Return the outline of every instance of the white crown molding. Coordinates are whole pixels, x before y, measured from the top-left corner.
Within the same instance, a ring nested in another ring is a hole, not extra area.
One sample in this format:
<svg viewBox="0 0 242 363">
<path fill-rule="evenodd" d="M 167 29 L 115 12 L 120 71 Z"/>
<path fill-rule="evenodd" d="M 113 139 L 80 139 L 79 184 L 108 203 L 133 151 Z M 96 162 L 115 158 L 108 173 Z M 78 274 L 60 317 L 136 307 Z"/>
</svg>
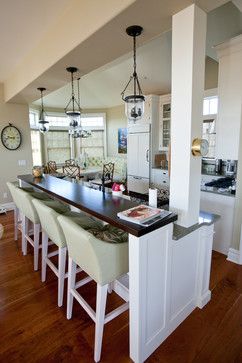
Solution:
<svg viewBox="0 0 242 363">
<path fill-rule="evenodd" d="M 0 206 L 0 210 L 2 207 L 2 209 L 6 209 L 7 211 L 14 210 L 15 205 L 14 202 L 8 202 L 10 203 L 1 204 Z"/>
<path fill-rule="evenodd" d="M 242 11 L 242 0 L 232 0 L 233 4 L 240 10 L 241 13 Z"/>
<path fill-rule="evenodd" d="M 227 260 L 234 263 L 239 264 L 241 265 L 242 263 L 242 257 L 239 250 L 233 249 L 234 248 L 229 248 L 229 250 Z"/>
<path fill-rule="evenodd" d="M 218 58 L 229 55 L 229 54 L 237 52 L 242 51 L 242 34 L 239 35 L 224 42 L 213 47 L 216 51 L 218 56 Z"/>
</svg>

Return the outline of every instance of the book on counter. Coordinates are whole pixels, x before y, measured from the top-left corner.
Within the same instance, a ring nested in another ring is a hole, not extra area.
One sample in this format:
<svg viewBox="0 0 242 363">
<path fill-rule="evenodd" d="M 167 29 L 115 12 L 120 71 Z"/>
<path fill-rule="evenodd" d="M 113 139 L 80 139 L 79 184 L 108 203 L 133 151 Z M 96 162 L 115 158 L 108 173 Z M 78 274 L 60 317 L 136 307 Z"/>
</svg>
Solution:
<svg viewBox="0 0 242 363">
<path fill-rule="evenodd" d="M 134 223 L 139 224 L 146 226 L 150 225 L 170 215 L 172 212 L 161 209 L 156 208 L 145 205 L 140 205 L 135 207 L 134 207 L 122 212 L 117 213 L 117 216 L 121 219 Z"/>
</svg>

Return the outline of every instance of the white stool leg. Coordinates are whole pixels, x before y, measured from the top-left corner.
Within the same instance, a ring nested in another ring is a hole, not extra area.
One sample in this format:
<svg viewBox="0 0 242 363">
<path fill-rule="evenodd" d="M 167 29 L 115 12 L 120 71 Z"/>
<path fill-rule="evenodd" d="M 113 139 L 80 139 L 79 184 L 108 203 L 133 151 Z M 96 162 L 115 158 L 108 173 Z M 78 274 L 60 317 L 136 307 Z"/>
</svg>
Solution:
<svg viewBox="0 0 242 363">
<path fill-rule="evenodd" d="M 103 333 L 104 323 L 106 304 L 107 294 L 108 284 L 103 286 L 97 284 L 97 288 L 96 309 L 96 315 L 95 336 L 94 358 L 95 363 L 100 361 L 102 344 Z"/>
<path fill-rule="evenodd" d="M 39 248 L 39 240 L 40 228 L 40 224 L 35 224 L 34 222 L 34 270 L 37 271 L 38 269 L 38 264 Z"/>
<path fill-rule="evenodd" d="M 58 305 L 60 308 L 63 304 L 64 282 L 65 278 L 65 273 L 66 255 L 66 247 L 63 248 L 59 247 L 58 262 Z"/>
<path fill-rule="evenodd" d="M 23 255 L 27 255 L 27 241 L 25 236 L 27 235 L 28 231 L 28 220 L 26 216 L 22 215 L 22 249 Z"/>
<path fill-rule="evenodd" d="M 19 211 L 17 207 L 15 205 L 14 212 L 14 240 L 17 241 L 18 237 L 18 219 Z"/>
<path fill-rule="evenodd" d="M 71 259 L 73 258 L 69 257 L 68 268 L 68 281 L 67 300 L 67 319 L 71 319 L 72 315 L 73 303 L 73 296 L 71 292 L 71 288 L 72 290 L 75 286 L 76 274 L 76 263 Z"/>
<path fill-rule="evenodd" d="M 41 278 L 42 282 L 45 282 L 46 280 L 46 269 L 47 265 L 46 261 L 48 253 L 48 236 L 43 230 L 42 232 L 42 261 Z"/>
</svg>

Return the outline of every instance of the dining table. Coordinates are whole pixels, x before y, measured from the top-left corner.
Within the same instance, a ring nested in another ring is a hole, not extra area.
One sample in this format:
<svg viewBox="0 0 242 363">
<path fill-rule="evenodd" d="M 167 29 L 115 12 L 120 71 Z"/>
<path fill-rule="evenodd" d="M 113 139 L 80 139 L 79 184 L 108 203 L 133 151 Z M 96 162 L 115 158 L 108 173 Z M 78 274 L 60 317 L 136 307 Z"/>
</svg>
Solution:
<svg viewBox="0 0 242 363">
<path fill-rule="evenodd" d="M 31 174 L 18 176 L 20 186 L 29 185 L 48 194 L 51 198 L 59 200 L 87 213 L 128 233 L 129 255 L 129 272 L 127 276 L 123 276 L 114 283 L 113 290 L 129 303 L 129 334 L 130 358 L 136 363 L 143 363 L 155 350 L 197 306 L 201 308 L 208 302 L 211 295 L 209 288 L 209 283 L 213 227 L 213 220 L 208 221 L 189 231 L 180 230 L 180 237 L 176 239 L 173 234 L 174 224 L 177 220 L 177 214 L 173 213 L 148 226 L 129 222 L 118 217 L 118 213 L 137 206 L 138 203 L 107 192 L 89 188 L 81 183 L 60 179 L 50 175 L 44 175 L 40 178 L 34 178 Z"/>
</svg>

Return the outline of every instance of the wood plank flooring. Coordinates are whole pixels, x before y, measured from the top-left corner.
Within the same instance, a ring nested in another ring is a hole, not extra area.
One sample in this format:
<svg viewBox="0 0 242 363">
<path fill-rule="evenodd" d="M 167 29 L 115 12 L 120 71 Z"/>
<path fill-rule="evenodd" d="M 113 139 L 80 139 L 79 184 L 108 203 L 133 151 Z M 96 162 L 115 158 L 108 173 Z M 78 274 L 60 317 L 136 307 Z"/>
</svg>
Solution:
<svg viewBox="0 0 242 363">
<path fill-rule="evenodd" d="M 47 283 L 42 283 L 40 279 L 40 271 L 33 272 L 33 252 L 30 246 L 28 256 L 22 256 L 20 240 L 14 242 L 13 219 L 13 213 L 8 211 L 8 215 L 0 215 L 0 221 L 5 227 L 4 237 L 0 242 L 0 362 L 8 363 L 13 362 L 23 363 L 40 362 L 74 362 L 88 363 L 93 361 L 94 325 L 83 309 L 75 301 L 72 319 L 68 321 L 65 317 L 66 309 L 66 302 L 63 308 L 57 308 L 57 280 L 51 270 L 47 269 Z M 214 252 L 213 256 L 211 282 L 212 300 L 203 310 L 196 309 L 166 340 L 153 354 L 146 362 L 151 363 L 242 363 L 242 267 L 227 261 L 224 255 Z M 105 326 L 102 355 L 102 362 L 129 363 L 129 338 L 128 313 L 125 313 Z M 95 284 L 91 283 L 83 287 L 81 291 L 90 304 L 95 308 Z M 113 293 L 109 296 L 107 309 L 110 310 L 118 306 L 121 301 L 119 297 Z"/>
</svg>

